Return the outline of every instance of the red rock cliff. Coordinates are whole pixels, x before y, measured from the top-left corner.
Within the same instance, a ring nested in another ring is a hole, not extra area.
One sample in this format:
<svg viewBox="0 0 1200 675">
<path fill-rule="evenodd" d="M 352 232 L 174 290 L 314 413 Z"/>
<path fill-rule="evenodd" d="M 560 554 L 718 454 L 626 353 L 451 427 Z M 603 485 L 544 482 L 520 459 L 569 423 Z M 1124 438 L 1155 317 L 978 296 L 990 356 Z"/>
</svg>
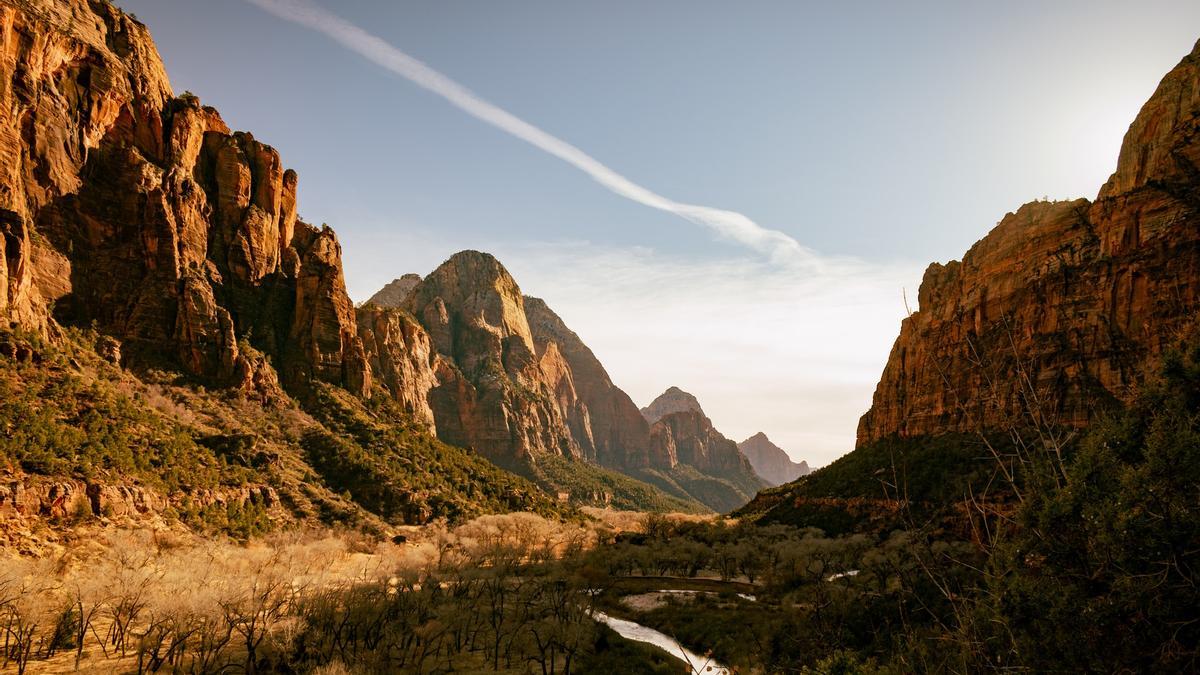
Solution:
<svg viewBox="0 0 1200 675">
<path fill-rule="evenodd" d="M 1116 170 L 1094 201 L 1034 202 L 1007 216 L 959 262 L 930 265 L 919 291 L 919 310 L 904 320 L 869 411 L 860 419 L 858 445 L 895 433 L 906 436 L 1002 427 L 1029 422 L 1031 413 L 1046 422 L 1078 426 L 1086 423 L 1110 403 L 1128 399 L 1149 359 L 1157 357 L 1183 324 L 1193 321 L 1200 306 L 1200 45 L 1164 78 L 1126 134 Z"/>
<path fill-rule="evenodd" d="M 340 247 L 332 231 L 296 220 L 297 175 L 284 169 L 278 152 L 245 133 L 231 133 L 217 112 L 191 96 L 175 97 L 147 29 L 109 4 L 84 0 L 7 0 L 0 8 L 0 236 L 0 315 L 15 324 L 41 330 L 54 320 L 93 325 L 125 342 L 124 355 L 136 359 L 172 359 L 191 374 L 226 383 L 256 368 L 239 343 L 247 339 L 269 355 L 290 382 L 316 376 L 362 393 L 369 387 L 369 373 L 342 275 Z"/>
<path fill-rule="evenodd" d="M 463 251 L 450 258 L 405 294 L 404 309 L 422 325 L 430 340 L 436 384 L 427 394 L 439 437 L 449 443 L 469 447 L 497 461 L 524 459 L 548 454 L 578 457 L 594 455 L 587 410 L 577 394 L 571 371 L 555 343 L 536 345 L 526 314 L 524 298 L 514 279 L 493 256 L 475 251 Z"/>
</svg>

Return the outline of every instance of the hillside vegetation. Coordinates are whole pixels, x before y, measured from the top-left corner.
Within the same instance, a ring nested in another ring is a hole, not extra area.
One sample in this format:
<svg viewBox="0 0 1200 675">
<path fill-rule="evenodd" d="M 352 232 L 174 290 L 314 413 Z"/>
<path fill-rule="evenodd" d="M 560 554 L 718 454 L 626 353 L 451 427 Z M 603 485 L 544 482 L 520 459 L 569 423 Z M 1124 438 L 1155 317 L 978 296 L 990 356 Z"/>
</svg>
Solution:
<svg viewBox="0 0 1200 675">
<path fill-rule="evenodd" d="M 565 494 L 573 501 L 586 504 L 601 505 L 620 510 L 657 512 L 662 513 L 673 512 L 690 514 L 711 513 L 710 509 L 692 497 L 691 493 L 657 488 L 649 478 L 643 480 L 593 464 L 550 455 L 516 469 L 552 495 Z"/>
<path fill-rule="evenodd" d="M 236 389 L 211 390 L 176 373 L 151 370 L 136 375 L 103 359 L 93 346 L 106 340 L 91 331 L 67 328 L 54 340 L 12 331 L 0 333 L 0 462 L 32 481 L 39 476 L 104 486 L 137 485 L 162 497 L 166 516 L 195 516 L 223 531 L 227 525 L 210 506 L 219 501 L 224 508 L 249 486 L 268 486 L 280 496 L 263 528 L 296 520 L 360 526 L 377 530 L 390 525 L 419 524 L 442 518 L 459 521 L 482 514 L 527 510 L 551 516 L 567 512 L 530 482 L 499 468 L 472 453 L 437 441 L 382 396 L 363 401 L 332 385 L 316 384 L 302 405 L 276 388 L 270 398 Z"/>
</svg>

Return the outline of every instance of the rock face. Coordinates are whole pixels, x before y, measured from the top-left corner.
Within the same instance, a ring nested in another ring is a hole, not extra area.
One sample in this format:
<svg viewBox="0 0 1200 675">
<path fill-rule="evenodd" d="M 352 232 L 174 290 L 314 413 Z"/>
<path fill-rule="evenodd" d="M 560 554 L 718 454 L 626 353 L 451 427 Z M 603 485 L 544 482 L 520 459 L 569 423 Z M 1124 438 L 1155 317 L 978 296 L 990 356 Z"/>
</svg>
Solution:
<svg viewBox="0 0 1200 675">
<path fill-rule="evenodd" d="M 438 364 L 430 336 L 415 318 L 400 309 L 383 307 L 369 303 L 357 310 L 357 324 L 360 338 L 364 347 L 366 359 L 375 381 L 384 387 L 406 412 L 429 427 L 431 431 L 436 431 L 434 414 L 429 401 L 429 394 L 438 384 L 436 372 Z"/>
<path fill-rule="evenodd" d="M 70 479 L 56 479 L 5 472 L 0 478 L 0 520 L 25 517 L 58 518 L 83 515 L 107 516 L 127 516 L 159 514 L 170 506 L 182 506 L 185 499 L 198 508 L 214 504 L 243 506 L 249 503 L 269 508 L 279 507 L 280 499 L 276 489 L 265 485 L 253 485 L 215 490 L 206 489 L 190 493 L 177 493 L 170 498 L 143 486 L 122 484 L 111 485 Z"/>
<path fill-rule="evenodd" d="M 231 133 L 217 112 L 190 95 L 175 97 L 147 29 L 106 2 L 17 0 L 0 7 L 0 255 L 0 317 L 27 328 L 42 329 L 52 320 L 93 325 L 122 343 L 122 359 L 155 361 L 165 356 L 193 375 L 222 384 L 235 383 L 266 363 L 251 363 L 243 346 L 247 341 L 270 358 L 289 383 L 317 377 L 365 394 L 371 377 L 342 275 L 340 244 L 331 230 L 298 222 L 296 213 L 297 174 L 284 169 L 277 151 L 244 133 Z"/>
<path fill-rule="evenodd" d="M 693 395 L 682 390 L 677 387 L 672 386 L 648 405 L 640 411 L 648 423 L 653 424 L 668 414 L 684 412 L 697 412 L 704 414 L 698 401 Z"/>
<path fill-rule="evenodd" d="M 648 421 L 653 419 L 651 430 L 651 467 L 673 467 L 679 464 L 686 464 L 710 475 L 741 477 L 755 475 L 750 463 L 735 443 L 716 430 L 694 396 L 672 386 L 641 411 Z"/>
<path fill-rule="evenodd" d="M 574 457 L 595 456 L 587 410 L 576 392 L 571 371 L 555 343 L 546 343 L 538 350 L 526 316 L 523 296 L 515 281 L 493 256 L 475 251 L 463 251 L 453 256 L 407 293 L 404 310 L 422 325 L 430 340 L 436 384 L 427 396 L 439 437 L 449 443 L 471 448 L 501 463 L 549 454 Z"/>
<path fill-rule="evenodd" d="M 753 471 L 734 443 L 715 431 L 694 397 L 673 387 L 642 413 L 625 392 L 616 387 L 595 355 L 542 300 L 523 296 L 515 280 L 493 256 L 466 250 L 451 257 L 430 275 L 405 291 L 402 309 L 382 308 L 370 301 L 359 309 L 359 326 L 371 372 L 408 410 L 431 419 L 439 437 L 446 442 L 474 449 L 503 464 L 549 454 L 569 457 L 632 473 L 645 469 L 670 470 L 682 464 L 715 476 L 753 477 Z M 396 297 L 396 293 L 382 292 L 374 297 Z"/>
<path fill-rule="evenodd" d="M 420 275 L 410 273 L 393 280 L 372 296 L 366 303 L 384 307 L 398 308 L 403 306 L 408 295 L 421 281 Z"/>
<path fill-rule="evenodd" d="M 858 431 L 859 446 L 892 434 L 904 436 L 996 428 L 1039 422 L 1075 426 L 1086 424 L 1109 405 L 1129 399 L 1147 363 L 1158 356 L 1184 323 L 1194 321 L 1200 298 L 1200 42 L 1194 51 L 1164 78 L 1126 134 L 1116 170 L 1094 201 L 1034 202 L 1007 216 L 959 262 L 930 265 L 919 291 L 919 310 L 904 321 L 869 410 L 861 419 Z"/>
<path fill-rule="evenodd" d="M 772 442 L 762 431 L 738 444 L 738 448 L 747 458 L 757 475 L 764 479 L 770 486 L 776 486 L 793 481 L 811 472 L 810 468 L 805 461 L 798 463 L 794 462 L 787 453 Z"/>
</svg>

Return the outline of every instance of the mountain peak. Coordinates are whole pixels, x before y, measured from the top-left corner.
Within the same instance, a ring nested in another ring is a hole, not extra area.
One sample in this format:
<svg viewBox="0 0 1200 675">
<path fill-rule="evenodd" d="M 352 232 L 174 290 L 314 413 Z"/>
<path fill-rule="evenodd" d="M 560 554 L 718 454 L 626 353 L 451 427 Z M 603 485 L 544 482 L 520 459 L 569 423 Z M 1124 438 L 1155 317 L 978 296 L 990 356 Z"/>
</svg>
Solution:
<svg viewBox="0 0 1200 675">
<path fill-rule="evenodd" d="M 402 307 L 408 295 L 423 279 L 419 274 L 408 273 L 390 282 L 371 297 L 367 302 L 382 307 Z"/>
<path fill-rule="evenodd" d="M 508 275 L 507 271 L 496 257 L 488 253 L 471 249 L 464 249 L 453 254 L 442 264 L 442 268 L 448 265 L 459 267 L 466 266 L 471 266 L 489 268 L 499 270 Z"/>
<path fill-rule="evenodd" d="M 671 386 L 647 406 L 641 410 L 642 414 L 648 422 L 652 424 L 667 415 L 680 412 L 697 412 L 704 416 L 704 412 L 695 396 L 675 386 Z"/>
<path fill-rule="evenodd" d="M 769 440 L 765 433 L 760 431 L 738 444 L 738 447 L 747 458 L 757 474 L 773 486 L 790 482 L 811 472 L 807 462 L 797 463 L 781 448 Z"/>
<path fill-rule="evenodd" d="M 437 350 L 442 354 L 453 355 L 455 343 L 450 337 L 449 326 L 454 323 L 460 332 L 464 329 L 480 333 L 477 338 L 484 341 L 492 340 L 483 333 L 491 334 L 498 340 L 514 338 L 521 343 L 522 362 L 527 362 L 533 355 L 534 344 L 525 315 L 523 296 L 518 285 L 506 268 L 493 255 L 473 250 L 463 250 L 451 256 L 407 294 L 404 305 L 407 310 L 427 324 Z"/>
</svg>

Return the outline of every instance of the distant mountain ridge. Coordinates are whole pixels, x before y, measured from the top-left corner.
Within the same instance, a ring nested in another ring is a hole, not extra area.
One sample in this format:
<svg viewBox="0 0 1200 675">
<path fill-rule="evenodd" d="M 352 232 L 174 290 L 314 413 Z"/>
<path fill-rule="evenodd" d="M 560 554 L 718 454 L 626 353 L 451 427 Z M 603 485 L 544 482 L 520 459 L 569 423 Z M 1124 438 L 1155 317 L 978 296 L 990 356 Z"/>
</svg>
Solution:
<svg viewBox="0 0 1200 675">
<path fill-rule="evenodd" d="M 806 461 L 795 463 L 784 450 L 776 445 L 763 432 L 760 432 L 737 444 L 739 448 L 749 461 L 757 474 L 773 487 L 791 482 L 802 476 L 809 474 L 811 470 Z"/>
<path fill-rule="evenodd" d="M 705 474 L 726 479 L 724 485 L 708 485 L 703 488 L 709 495 L 709 501 L 719 503 L 722 511 L 736 508 L 750 499 L 767 484 L 755 472 L 735 443 L 716 430 L 694 395 L 672 386 L 640 411 L 645 419 L 654 420 L 650 427 L 650 454 L 655 466 L 682 466 L 694 468 Z"/>
</svg>

